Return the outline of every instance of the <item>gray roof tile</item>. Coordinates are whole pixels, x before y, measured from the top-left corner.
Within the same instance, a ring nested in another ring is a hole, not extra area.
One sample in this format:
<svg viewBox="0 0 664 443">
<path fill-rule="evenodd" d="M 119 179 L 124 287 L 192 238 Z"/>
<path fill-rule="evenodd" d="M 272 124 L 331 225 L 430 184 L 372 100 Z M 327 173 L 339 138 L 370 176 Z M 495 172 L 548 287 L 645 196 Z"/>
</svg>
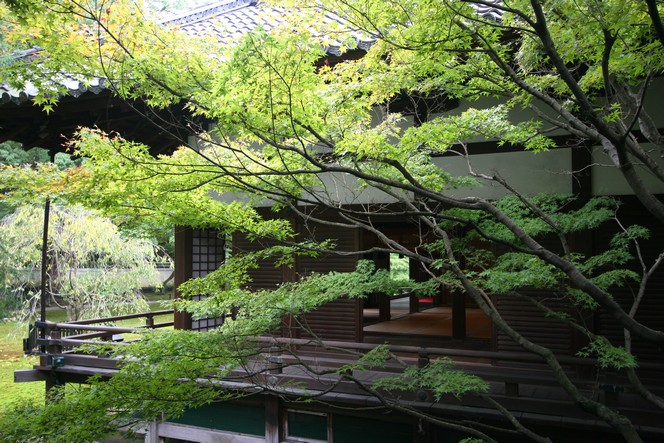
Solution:
<svg viewBox="0 0 664 443">
<path fill-rule="evenodd" d="M 191 10 L 184 14 L 161 21 L 167 25 L 174 25 L 188 34 L 202 36 L 215 36 L 221 42 L 232 44 L 239 42 L 244 35 L 260 26 L 266 30 L 270 30 L 276 26 L 285 22 L 285 16 L 289 13 L 285 9 L 269 7 L 254 0 L 223 0 L 206 4 Z M 53 82 L 66 87 L 70 95 L 76 97 L 86 92 L 98 93 L 104 89 L 102 79 L 83 81 L 72 76 Z M 37 93 L 37 88 L 31 84 L 26 84 L 22 90 L 16 90 L 5 84 L 0 86 L 0 105 L 12 102 L 19 104 L 25 101 L 33 99 Z M 374 42 L 358 33 L 353 33 L 359 48 L 366 49 Z M 341 43 L 333 42 L 326 50 L 330 54 L 341 55 Z M 21 54 L 21 58 L 29 58 L 39 49 L 35 48 Z M 327 22 L 331 23 L 335 22 L 342 23 L 341 19 L 328 14 Z"/>
<path fill-rule="evenodd" d="M 177 26 L 182 30 L 192 35 L 207 36 L 214 36 L 222 42 L 230 44 L 237 43 L 246 33 L 259 27 L 268 31 L 276 26 L 286 23 L 286 17 L 293 13 L 283 8 L 268 6 L 254 0 L 222 0 L 202 6 L 184 15 L 168 19 L 163 23 Z M 363 33 L 349 30 L 349 34 L 355 41 L 359 48 L 366 49 L 373 44 L 373 39 Z M 326 52 L 335 55 L 341 55 L 341 42 L 335 41 L 325 48 Z M 347 25 L 342 19 L 331 14 L 327 14 L 323 23 Z"/>
<path fill-rule="evenodd" d="M 215 36 L 221 42 L 228 44 L 235 44 L 247 33 L 259 26 L 268 31 L 278 25 L 284 23 L 286 17 L 290 12 L 282 8 L 268 6 L 256 0 L 221 0 L 199 6 L 183 14 L 161 21 L 166 25 L 174 25 L 191 35 L 204 36 Z M 76 97 L 86 92 L 98 93 L 105 89 L 103 79 L 94 79 L 86 81 L 72 77 L 56 80 L 66 87 L 70 95 Z M 33 84 L 27 84 L 21 92 L 6 85 L 0 85 L 0 105 L 12 102 L 17 104 L 34 98 L 38 92 Z M 350 29 L 348 34 L 355 42 L 358 48 L 366 50 L 374 43 L 374 39 L 364 33 Z M 498 20 L 501 12 L 488 4 L 476 4 L 479 15 L 484 18 Z M 325 48 L 326 52 L 333 55 L 341 55 L 342 43 L 335 40 Z M 324 23 L 346 25 L 345 21 L 336 15 L 329 13 L 325 15 Z M 38 49 L 33 49 L 21 54 L 23 58 L 30 57 Z M 501 0 L 486 0 L 487 3 L 500 3 Z"/>
</svg>

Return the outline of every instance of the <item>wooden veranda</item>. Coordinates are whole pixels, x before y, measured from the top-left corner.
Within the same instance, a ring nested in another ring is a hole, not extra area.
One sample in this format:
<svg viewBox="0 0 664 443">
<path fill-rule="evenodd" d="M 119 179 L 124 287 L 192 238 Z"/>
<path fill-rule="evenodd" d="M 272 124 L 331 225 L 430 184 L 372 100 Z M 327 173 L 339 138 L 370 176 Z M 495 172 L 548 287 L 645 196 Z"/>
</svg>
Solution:
<svg viewBox="0 0 664 443">
<path fill-rule="evenodd" d="M 569 432 L 579 431 L 608 432 L 607 426 L 575 404 L 557 384 L 552 373 L 537 356 L 518 352 L 502 352 L 436 347 L 389 345 L 390 351 L 399 357 L 406 366 L 390 365 L 380 368 L 369 367 L 348 372 L 324 371 L 337 369 L 353 361 L 348 353 L 362 354 L 374 348 L 377 344 L 266 337 L 256 337 L 260 352 L 250 366 L 234 371 L 232 381 L 219 383 L 221 389 L 246 389 L 254 386 L 269 391 L 269 386 L 298 386 L 288 392 L 290 396 L 297 397 L 325 391 L 331 382 L 336 385 L 334 390 L 320 395 L 318 399 L 346 407 L 378 407 L 380 402 L 359 387 L 357 381 L 370 384 L 377 379 L 395 374 L 407 367 L 422 367 L 434 359 L 446 356 L 455 362 L 455 369 L 479 376 L 490 384 L 489 396 L 529 425 L 543 427 L 563 427 Z M 153 318 L 171 311 L 159 311 L 145 314 L 66 323 L 40 322 L 36 325 L 47 336 L 33 344 L 46 347 L 33 369 L 15 371 L 15 382 L 45 380 L 48 388 L 63 383 L 83 383 L 95 374 L 110 379 L 118 370 L 118 360 L 81 352 L 80 346 L 102 341 L 123 345 L 136 337 L 135 333 L 146 328 L 155 329 L 173 326 L 172 322 L 155 323 Z M 640 430 L 655 440 L 664 438 L 664 428 L 658 425 L 664 420 L 664 412 L 657 410 L 634 393 L 624 377 L 612 371 L 596 371 L 596 360 L 560 355 L 560 360 L 573 380 L 594 398 L 618 410 L 632 420 Z M 437 400 L 426 390 L 400 393 L 400 402 L 434 414 L 477 420 L 499 420 L 499 413 L 480 396 L 466 395 L 459 398 L 449 395 Z M 664 393 L 659 376 L 664 369 L 664 365 L 645 364 L 639 369 L 650 375 L 644 380 L 652 385 L 654 392 Z M 137 328 L 108 326 L 109 322 L 129 318 L 145 318 L 145 325 Z"/>
</svg>

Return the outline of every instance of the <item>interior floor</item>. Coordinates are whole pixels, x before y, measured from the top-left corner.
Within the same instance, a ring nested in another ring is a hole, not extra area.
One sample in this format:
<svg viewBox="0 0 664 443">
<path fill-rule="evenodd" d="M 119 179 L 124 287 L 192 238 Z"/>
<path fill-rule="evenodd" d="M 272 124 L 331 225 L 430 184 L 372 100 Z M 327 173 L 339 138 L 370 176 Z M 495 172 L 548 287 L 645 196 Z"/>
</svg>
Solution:
<svg viewBox="0 0 664 443">
<path fill-rule="evenodd" d="M 391 310 L 391 320 L 369 324 L 364 327 L 365 334 L 377 333 L 381 334 L 417 336 L 452 336 L 452 307 L 433 307 L 420 312 L 410 313 L 404 308 L 395 308 Z M 466 334 L 467 338 L 490 339 L 492 335 L 492 327 L 490 319 L 478 308 L 466 308 Z M 364 309 L 364 317 L 371 323 L 371 319 L 378 319 L 378 309 Z"/>
</svg>

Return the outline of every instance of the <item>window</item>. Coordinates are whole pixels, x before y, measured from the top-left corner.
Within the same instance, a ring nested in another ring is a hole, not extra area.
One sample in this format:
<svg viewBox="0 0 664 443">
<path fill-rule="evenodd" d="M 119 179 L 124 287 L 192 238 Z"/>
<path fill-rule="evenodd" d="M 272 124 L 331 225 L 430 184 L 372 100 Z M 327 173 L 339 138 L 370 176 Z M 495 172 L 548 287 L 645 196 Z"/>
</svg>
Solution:
<svg viewBox="0 0 664 443">
<path fill-rule="evenodd" d="M 292 442 L 323 443 L 327 442 L 342 443 L 408 443 L 413 442 L 414 430 L 411 424 L 394 421 L 387 421 L 377 420 L 366 417 L 360 417 L 295 410 L 286 410 L 285 429 L 285 442 Z"/>
<path fill-rule="evenodd" d="M 194 409 L 187 410 L 181 417 L 174 419 L 169 419 L 170 422 L 219 430 L 252 435 L 261 436 L 265 436 L 265 411 L 262 406 L 233 403 L 213 403 Z"/>
<path fill-rule="evenodd" d="M 327 414 L 314 412 L 287 410 L 285 433 L 287 442 L 328 442 L 328 418 Z"/>
</svg>

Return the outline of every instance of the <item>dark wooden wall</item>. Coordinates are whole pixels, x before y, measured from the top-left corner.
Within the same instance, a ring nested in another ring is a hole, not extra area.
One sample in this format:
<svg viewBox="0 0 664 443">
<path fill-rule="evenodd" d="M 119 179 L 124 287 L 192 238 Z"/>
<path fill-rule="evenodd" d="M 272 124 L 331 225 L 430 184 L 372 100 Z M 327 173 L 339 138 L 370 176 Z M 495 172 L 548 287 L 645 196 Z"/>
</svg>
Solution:
<svg viewBox="0 0 664 443">
<path fill-rule="evenodd" d="M 329 340 L 352 341 L 362 341 L 362 300 L 350 299 L 340 299 L 323 306 L 305 315 L 301 321 L 311 330 L 311 334 L 305 328 L 300 334 L 302 338 L 309 338 L 313 333 Z M 336 244 L 336 251 L 355 251 L 359 249 L 359 230 L 348 229 L 309 223 L 299 223 L 299 234 L 305 237 L 313 236 L 316 240 L 333 239 Z M 302 257 L 298 259 L 297 268 L 298 277 L 314 273 L 323 273 L 331 271 L 350 272 L 355 269 L 358 257 L 332 254 L 327 254 L 320 257 Z"/>
<path fill-rule="evenodd" d="M 664 232 L 661 228 L 661 224 L 642 208 L 635 198 L 622 198 L 622 204 L 618 212 L 618 217 L 625 226 L 636 224 L 646 227 L 650 230 L 650 239 L 640 241 L 642 255 L 647 266 L 652 266 L 658 255 L 664 251 Z M 648 281 L 648 289 L 635 318 L 648 326 L 660 330 L 664 330 L 664 265 L 660 267 Z M 598 311 L 594 319 L 597 332 L 611 338 L 612 342 L 619 345 L 624 344 L 623 331 L 614 319 L 604 311 Z M 664 353 L 662 349 L 637 337 L 633 337 L 634 341 L 633 351 L 641 361 L 647 361 L 660 362 L 664 361 Z M 625 310 L 629 310 L 638 290 L 639 282 L 631 282 L 626 286 L 612 288 L 611 292 L 615 299 Z M 598 249 L 609 242 L 618 228 L 613 223 L 596 231 L 593 239 L 594 247 Z M 638 273 L 642 272 L 637 263 L 633 263 L 628 267 Z"/>
<path fill-rule="evenodd" d="M 281 334 L 285 336 L 306 338 L 316 336 L 329 340 L 352 341 L 362 341 L 362 301 L 354 299 L 340 299 L 322 306 L 298 319 L 285 319 Z M 333 271 L 348 272 L 354 270 L 358 259 L 356 255 L 340 255 L 331 253 L 314 258 L 306 256 L 298 257 L 292 269 L 285 266 L 275 267 L 273 259 L 263 260 L 259 263 L 259 268 L 249 272 L 252 279 L 251 287 L 257 289 L 266 289 L 273 288 L 283 282 L 293 281 L 315 272 L 322 273 Z M 359 247 L 359 233 L 357 229 L 349 229 L 293 218 L 291 222 L 298 233 L 299 240 L 312 239 L 318 241 L 330 239 L 335 242 L 337 251 L 357 251 Z M 276 243 L 264 240 L 251 241 L 241 234 L 234 234 L 233 239 L 233 253 L 249 252 L 259 250 Z"/>
<path fill-rule="evenodd" d="M 528 301 L 508 295 L 494 295 L 494 300 L 503 317 L 519 332 L 535 342 L 551 348 L 554 352 L 566 355 L 573 355 L 587 344 L 587 340 L 573 331 L 561 321 L 546 317 Z M 593 312 L 579 310 L 573 307 L 571 302 L 560 295 L 541 291 L 521 291 L 528 295 L 533 295 L 553 309 L 581 319 L 595 333 L 608 337 L 613 344 L 620 346 L 624 344 L 622 327 L 605 310 L 599 309 Z M 664 234 L 652 216 L 632 197 L 621 197 L 622 203 L 617 216 L 625 226 L 637 224 L 650 228 L 651 238 L 640 242 L 641 250 L 646 263 L 652 266 L 658 254 L 664 250 Z M 648 289 L 636 318 L 651 327 L 664 330 L 664 267 L 653 274 L 648 284 Z M 608 222 L 589 232 L 578 234 L 569 241 L 577 251 L 589 254 L 603 252 L 618 229 L 616 222 Z M 633 351 L 641 362 L 662 362 L 664 357 L 662 349 L 635 336 Z M 632 281 L 622 287 L 612 287 L 609 291 L 625 310 L 629 310 L 638 290 L 639 282 Z M 494 334 L 494 346 L 497 351 L 520 351 L 520 347 L 504 334 L 496 330 Z M 640 265 L 633 260 L 629 265 L 616 265 L 615 269 L 628 268 L 640 273 Z"/>
<path fill-rule="evenodd" d="M 509 295 L 493 295 L 494 301 L 503 316 L 516 330 L 535 342 L 548 347 L 563 355 L 575 355 L 588 341 L 560 320 L 547 317 L 528 301 Z M 314 335 L 330 340 L 362 342 L 362 300 L 341 299 L 323 306 L 299 319 L 285 319 L 280 335 L 305 338 Z M 213 269 L 223 260 L 223 239 L 207 231 L 178 230 L 177 252 L 176 285 L 193 276 L 201 276 Z M 359 257 L 354 255 L 327 254 L 316 258 L 299 257 L 293 268 L 274 267 L 274 260 L 262 260 L 258 269 L 251 271 L 252 287 L 258 289 L 274 288 L 283 282 L 294 281 L 313 272 L 322 273 L 332 271 L 348 272 L 354 269 Z M 617 345 L 623 344 L 623 331 L 609 315 L 601 309 L 593 312 L 579 310 L 560 294 L 543 291 L 523 290 L 524 294 L 533 296 L 551 308 L 582 320 L 594 331 L 608 337 Z M 339 251 L 354 251 L 372 246 L 375 240 L 356 229 L 347 229 L 293 218 L 291 222 L 299 234 L 299 239 L 334 240 Z M 657 222 L 632 198 L 625 196 L 618 215 L 625 225 L 636 223 L 651 228 L 651 239 L 641 242 L 642 252 L 647 263 L 652 264 L 660 251 L 664 249 L 664 232 L 660 232 Z M 664 266 L 650 280 L 649 289 L 637 318 L 653 328 L 664 329 Z M 616 224 L 608 223 L 593 231 L 576 235 L 569 239 L 575 250 L 589 254 L 602 251 L 617 230 Z M 635 337 L 634 351 L 641 361 L 662 361 L 662 350 Z M 275 243 L 268 241 L 251 241 L 236 233 L 233 237 L 233 249 L 235 253 L 260 250 Z M 622 287 L 612 288 L 611 293 L 627 310 L 638 288 L 638 281 Z M 502 332 L 493 331 L 493 349 L 500 351 L 521 351 L 520 347 Z M 178 327 L 191 328 L 195 325 L 181 315 Z M 394 224 L 390 229 L 407 231 L 408 226 Z M 553 241 L 542 240 L 548 246 L 553 248 Z"/>
</svg>

